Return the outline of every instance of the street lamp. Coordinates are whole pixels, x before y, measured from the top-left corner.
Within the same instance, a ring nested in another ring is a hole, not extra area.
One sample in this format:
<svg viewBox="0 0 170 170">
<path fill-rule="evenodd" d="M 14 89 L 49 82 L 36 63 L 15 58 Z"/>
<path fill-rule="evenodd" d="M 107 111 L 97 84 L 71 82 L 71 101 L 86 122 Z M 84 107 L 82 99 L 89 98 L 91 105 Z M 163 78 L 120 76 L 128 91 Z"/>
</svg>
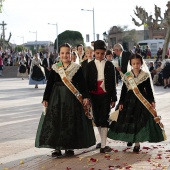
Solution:
<svg viewBox="0 0 170 170">
<path fill-rule="evenodd" d="M 23 47 L 24 45 L 24 36 L 18 36 L 18 37 L 23 39 Z"/>
<path fill-rule="evenodd" d="M 81 9 L 83 11 L 89 11 L 93 12 L 93 39 L 95 42 L 95 27 L 94 14 L 94 8 L 93 6 L 93 10 Z"/>
<path fill-rule="evenodd" d="M 36 35 L 36 51 L 37 53 L 37 31 L 34 32 L 30 31 L 29 32 L 31 33 L 35 33 Z"/>
<path fill-rule="evenodd" d="M 56 23 L 57 24 L 47 23 L 50 25 L 56 25 L 56 56 L 58 53 L 58 24 Z"/>
</svg>

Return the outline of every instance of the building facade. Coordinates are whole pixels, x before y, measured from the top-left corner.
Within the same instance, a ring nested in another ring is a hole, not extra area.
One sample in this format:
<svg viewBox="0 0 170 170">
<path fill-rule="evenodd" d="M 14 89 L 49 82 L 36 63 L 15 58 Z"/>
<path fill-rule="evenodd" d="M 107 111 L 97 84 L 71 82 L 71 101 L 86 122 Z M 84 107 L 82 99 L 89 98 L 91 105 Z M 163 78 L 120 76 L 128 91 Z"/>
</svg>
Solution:
<svg viewBox="0 0 170 170">
<path fill-rule="evenodd" d="M 24 47 L 26 47 L 28 49 L 32 50 L 33 49 L 37 51 L 46 51 L 53 52 L 54 50 L 54 46 L 53 42 L 49 41 L 30 41 L 26 43 L 25 42 Z"/>
</svg>

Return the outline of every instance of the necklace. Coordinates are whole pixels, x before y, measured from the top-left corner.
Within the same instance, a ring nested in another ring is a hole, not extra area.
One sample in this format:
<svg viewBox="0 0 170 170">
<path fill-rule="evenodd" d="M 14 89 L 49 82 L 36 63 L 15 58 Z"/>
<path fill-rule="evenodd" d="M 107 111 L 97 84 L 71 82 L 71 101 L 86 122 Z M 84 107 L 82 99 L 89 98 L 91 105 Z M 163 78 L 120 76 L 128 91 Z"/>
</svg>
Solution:
<svg viewBox="0 0 170 170">
<path fill-rule="evenodd" d="M 64 70 L 65 70 L 71 65 L 71 61 L 66 67 L 63 65 Z"/>
</svg>

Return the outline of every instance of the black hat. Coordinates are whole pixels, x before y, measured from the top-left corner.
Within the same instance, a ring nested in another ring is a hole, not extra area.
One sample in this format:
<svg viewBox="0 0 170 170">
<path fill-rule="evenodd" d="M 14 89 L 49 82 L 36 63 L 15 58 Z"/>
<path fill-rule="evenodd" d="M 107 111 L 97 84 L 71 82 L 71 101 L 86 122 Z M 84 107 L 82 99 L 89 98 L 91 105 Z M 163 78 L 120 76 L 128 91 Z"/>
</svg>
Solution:
<svg viewBox="0 0 170 170">
<path fill-rule="evenodd" d="M 107 48 L 105 42 L 102 40 L 98 40 L 94 42 L 94 50 L 101 49 L 106 50 Z"/>
</svg>

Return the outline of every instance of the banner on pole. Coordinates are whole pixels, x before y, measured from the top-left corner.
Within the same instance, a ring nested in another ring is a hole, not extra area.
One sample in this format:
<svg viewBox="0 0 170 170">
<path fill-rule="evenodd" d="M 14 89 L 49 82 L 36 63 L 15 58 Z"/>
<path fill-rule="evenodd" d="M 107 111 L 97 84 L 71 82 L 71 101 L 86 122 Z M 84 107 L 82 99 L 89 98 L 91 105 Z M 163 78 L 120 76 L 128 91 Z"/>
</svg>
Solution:
<svg viewBox="0 0 170 170">
<path fill-rule="evenodd" d="M 86 34 L 86 42 L 87 42 L 91 41 L 89 39 L 89 34 Z"/>
</svg>

